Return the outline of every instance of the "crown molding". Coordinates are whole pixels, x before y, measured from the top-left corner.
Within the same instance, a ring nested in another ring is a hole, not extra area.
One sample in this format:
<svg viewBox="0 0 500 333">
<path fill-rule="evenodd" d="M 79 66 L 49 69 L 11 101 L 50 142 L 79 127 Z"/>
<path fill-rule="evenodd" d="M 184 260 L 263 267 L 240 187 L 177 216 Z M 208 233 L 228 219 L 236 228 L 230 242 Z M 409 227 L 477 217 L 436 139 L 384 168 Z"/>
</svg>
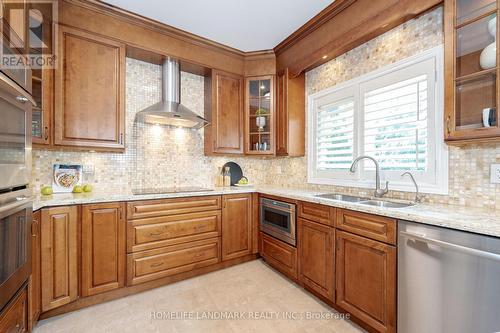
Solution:
<svg viewBox="0 0 500 333">
<path fill-rule="evenodd" d="M 340 13 L 356 1 L 357 0 L 336 0 L 307 22 L 289 36 L 275 47 L 274 51 L 277 56 L 302 39 L 306 37 L 317 29 L 321 27 L 324 23 L 330 20 Z"/>
</svg>

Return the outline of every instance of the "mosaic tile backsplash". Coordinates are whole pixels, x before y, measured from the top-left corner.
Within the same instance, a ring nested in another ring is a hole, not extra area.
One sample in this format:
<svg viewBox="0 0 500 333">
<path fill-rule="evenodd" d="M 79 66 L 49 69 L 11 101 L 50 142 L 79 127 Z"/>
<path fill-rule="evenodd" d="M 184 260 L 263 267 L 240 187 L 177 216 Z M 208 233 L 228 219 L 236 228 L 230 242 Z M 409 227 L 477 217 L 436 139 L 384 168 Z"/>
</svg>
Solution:
<svg viewBox="0 0 500 333">
<path fill-rule="evenodd" d="M 241 165 L 246 176 L 255 184 L 261 184 L 365 195 L 370 195 L 373 190 L 342 187 L 307 184 L 307 159 L 301 158 L 205 157 L 203 151 L 203 131 L 197 131 L 134 123 L 135 114 L 142 109 L 159 101 L 161 92 L 161 70 L 159 66 L 127 58 L 126 81 L 126 150 L 124 154 L 54 151 L 35 149 L 33 153 L 33 185 L 37 191 L 41 184 L 50 184 L 53 163 L 75 163 L 95 168 L 94 176 L 88 179 L 98 189 L 124 191 L 139 187 L 200 186 L 211 187 L 218 168 L 230 159 Z M 443 8 L 439 8 L 406 23 L 327 63 L 306 73 L 306 87 L 308 95 L 384 66 L 443 43 Z M 500 144 L 468 146 L 464 148 L 450 147 L 449 196 L 425 195 L 425 201 L 475 207 L 500 208 L 500 186 L 489 183 L 489 167 L 491 163 L 500 163 Z M 181 102 L 199 114 L 203 114 L 204 89 L 202 77 L 182 72 Z M 388 197 L 412 200 L 413 193 L 390 191 Z"/>
</svg>

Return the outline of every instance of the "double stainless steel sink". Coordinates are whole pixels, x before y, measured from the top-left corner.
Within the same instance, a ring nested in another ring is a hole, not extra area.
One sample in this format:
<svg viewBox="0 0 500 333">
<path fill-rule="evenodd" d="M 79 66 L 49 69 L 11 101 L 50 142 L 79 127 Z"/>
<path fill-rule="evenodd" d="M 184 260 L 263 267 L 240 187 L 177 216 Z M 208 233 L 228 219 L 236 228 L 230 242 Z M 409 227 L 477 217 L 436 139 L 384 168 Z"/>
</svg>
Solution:
<svg viewBox="0 0 500 333">
<path fill-rule="evenodd" d="M 339 201 L 354 203 L 358 203 L 363 205 L 372 206 L 383 208 L 403 208 L 413 206 L 416 204 L 412 203 L 406 203 L 389 201 L 372 199 L 354 196 L 349 195 L 337 194 L 319 194 L 314 197 Z"/>
</svg>

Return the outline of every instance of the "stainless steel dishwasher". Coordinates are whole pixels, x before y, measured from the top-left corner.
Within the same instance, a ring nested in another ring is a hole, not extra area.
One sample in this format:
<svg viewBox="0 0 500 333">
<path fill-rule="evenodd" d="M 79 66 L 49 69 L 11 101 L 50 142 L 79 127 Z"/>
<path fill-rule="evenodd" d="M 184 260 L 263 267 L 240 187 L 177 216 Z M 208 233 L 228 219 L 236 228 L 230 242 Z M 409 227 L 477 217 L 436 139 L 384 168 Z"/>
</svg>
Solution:
<svg viewBox="0 0 500 333">
<path fill-rule="evenodd" d="M 486 236 L 399 220 L 398 228 L 398 333 L 487 333 L 500 332 L 500 238 Z"/>
</svg>

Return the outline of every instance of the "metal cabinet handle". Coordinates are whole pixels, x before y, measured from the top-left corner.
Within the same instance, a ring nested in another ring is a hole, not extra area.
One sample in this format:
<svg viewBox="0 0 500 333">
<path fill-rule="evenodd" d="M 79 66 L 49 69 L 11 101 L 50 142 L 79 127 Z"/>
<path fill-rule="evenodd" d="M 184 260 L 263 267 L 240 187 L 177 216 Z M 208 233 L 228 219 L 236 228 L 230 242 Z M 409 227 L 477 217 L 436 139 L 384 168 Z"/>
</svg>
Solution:
<svg viewBox="0 0 500 333">
<path fill-rule="evenodd" d="M 119 143 L 122 144 L 123 144 L 123 133 L 120 133 Z"/>
<path fill-rule="evenodd" d="M 152 232 L 148 234 L 151 236 L 159 236 L 163 234 L 163 232 L 161 231 L 159 232 Z"/>
<path fill-rule="evenodd" d="M 44 129 L 44 139 L 47 140 L 49 139 L 49 130 L 47 125 Z"/>
<path fill-rule="evenodd" d="M 38 220 L 33 220 L 32 222 L 31 229 L 32 237 L 36 237 L 38 234 L 38 224 L 39 224 Z"/>
<path fill-rule="evenodd" d="M 28 102 L 28 98 L 27 98 L 23 96 L 16 96 L 16 100 L 19 102 L 23 103 L 23 104 L 27 102 Z"/>
<path fill-rule="evenodd" d="M 400 231 L 400 235 L 407 238 L 442 247 L 472 255 L 480 257 L 497 261 L 500 261 L 500 255 L 498 254 L 488 252 L 447 242 L 430 238 L 425 235 L 418 234 L 404 231 Z"/>
<path fill-rule="evenodd" d="M 451 120 L 451 116 L 448 116 L 447 119 L 446 124 L 447 134 L 450 135 L 451 133 L 451 125 L 450 127 Z"/>
</svg>

